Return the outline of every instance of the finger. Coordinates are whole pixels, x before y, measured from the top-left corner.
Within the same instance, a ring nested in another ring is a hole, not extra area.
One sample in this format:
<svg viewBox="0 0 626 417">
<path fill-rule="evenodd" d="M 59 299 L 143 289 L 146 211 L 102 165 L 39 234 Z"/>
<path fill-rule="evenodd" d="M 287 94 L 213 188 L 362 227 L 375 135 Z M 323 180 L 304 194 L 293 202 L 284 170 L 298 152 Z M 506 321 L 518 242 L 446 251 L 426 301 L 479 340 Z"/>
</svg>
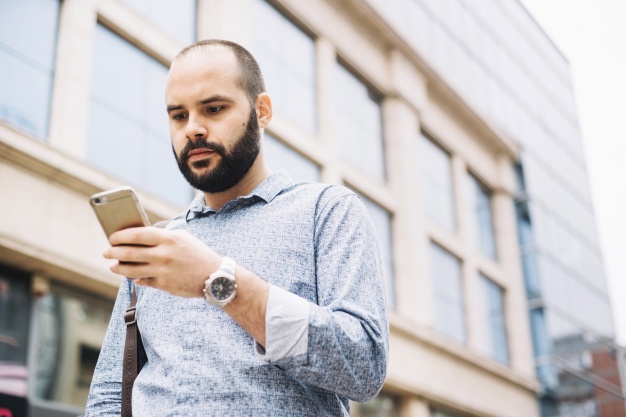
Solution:
<svg viewBox="0 0 626 417">
<path fill-rule="evenodd" d="M 113 246 L 108 248 L 103 252 L 103 256 L 107 259 L 115 259 L 123 263 L 144 263 L 149 262 L 149 253 L 150 247 L 122 245 L 120 246 Z"/>
<path fill-rule="evenodd" d="M 116 262 L 110 266 L 110 270 L 114 273 L 124 276 L 131 279 L 135 279 L 149 277 L 154 275 L 150 273 L 152 267 L 148 264 L 142 263 L 132 263 Z"/>
<path fill-rule="evenodd" d="M 125 245 L 132 245 L 155 246 L 161 242 L 163 237 L 163 230 L 158 228 L 150 227 L 134 227 L 117 231 L 110 236 L 109 241 L 112 246 Z"/>
</svg>

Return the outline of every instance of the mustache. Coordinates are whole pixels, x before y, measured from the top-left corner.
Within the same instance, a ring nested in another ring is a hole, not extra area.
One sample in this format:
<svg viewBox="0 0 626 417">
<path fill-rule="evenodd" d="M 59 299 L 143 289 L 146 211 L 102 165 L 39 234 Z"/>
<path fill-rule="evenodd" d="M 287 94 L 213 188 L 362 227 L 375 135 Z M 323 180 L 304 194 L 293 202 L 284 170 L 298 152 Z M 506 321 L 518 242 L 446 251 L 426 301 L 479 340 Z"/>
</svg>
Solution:
<svg viewBox="0 0 626 417">
<path fill-rule="evenodd" d="M 195 141 L 188 141 L 183 149 L 180 154 L 179 159 L 184 162 L 188 161 L 190 152 L 197 149 L 205 149 L 213 151 L 223 157 L 227 154 L 226 150 L 224 146 L 218 143 L 214 142 L 209 142 L 204 138 L 200 138 Z"/>
</svg>

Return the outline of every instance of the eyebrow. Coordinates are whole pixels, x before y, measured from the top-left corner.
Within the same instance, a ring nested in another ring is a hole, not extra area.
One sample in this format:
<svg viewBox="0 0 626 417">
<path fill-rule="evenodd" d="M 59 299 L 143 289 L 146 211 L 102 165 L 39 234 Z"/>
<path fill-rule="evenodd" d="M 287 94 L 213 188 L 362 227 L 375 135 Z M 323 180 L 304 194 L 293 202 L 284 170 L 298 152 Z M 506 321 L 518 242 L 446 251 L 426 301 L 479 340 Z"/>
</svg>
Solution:
<svg viewBox="0 0 626 417">
<path fill-rule="evenodd" d="M 233 100 L 227 97 L 219 95 L 215 95 L 197 102 L 195 104 L 199 106 L 209 104 L 216 102 L 233 102 Z M 168 114 L 173 111 L 180 110 L 184 109 L 184 106 L 180 105 L 168 105 L 166 109 Z"/>
</svg>

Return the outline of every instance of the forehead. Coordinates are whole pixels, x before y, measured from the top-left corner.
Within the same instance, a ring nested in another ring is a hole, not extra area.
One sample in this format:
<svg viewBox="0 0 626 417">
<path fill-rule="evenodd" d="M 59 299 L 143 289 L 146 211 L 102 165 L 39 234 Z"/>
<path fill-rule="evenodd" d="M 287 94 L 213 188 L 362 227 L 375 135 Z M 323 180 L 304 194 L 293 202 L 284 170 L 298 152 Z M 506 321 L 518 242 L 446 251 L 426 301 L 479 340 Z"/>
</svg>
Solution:
<svg viewBox="0 0 626 417">
<path fill-rule="evenodd" d="M 171 101 L 179 102 L 185 99 L 198 98 L 197 95 L 207 95 L 219 94 L 231 96 L 245 94 L 240 85 L 240 69 L 236 58 L 233 52 L 223 47 L 212 46 L 203 50 L 193 51 L 177 60 L 173 63 L 169 73 L 166 88 L 166 100 L 169 105 Z"/>
</svg>

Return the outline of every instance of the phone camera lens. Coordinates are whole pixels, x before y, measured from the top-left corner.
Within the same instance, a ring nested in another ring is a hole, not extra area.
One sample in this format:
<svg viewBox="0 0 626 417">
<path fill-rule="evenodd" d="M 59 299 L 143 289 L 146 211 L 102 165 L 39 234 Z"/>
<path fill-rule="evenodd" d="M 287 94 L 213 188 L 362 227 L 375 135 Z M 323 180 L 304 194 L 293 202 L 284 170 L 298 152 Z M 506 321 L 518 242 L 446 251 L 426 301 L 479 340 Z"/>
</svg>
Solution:
<svg viewBox="0 0 626 417">
<path fill-rule="evenodd" d="M 95 204 L 99 204 L 101 203 L 101 199 L 100 198 L 96 198 L 95 200 L 94 198 L 94 202 Z"/>
</svg>

